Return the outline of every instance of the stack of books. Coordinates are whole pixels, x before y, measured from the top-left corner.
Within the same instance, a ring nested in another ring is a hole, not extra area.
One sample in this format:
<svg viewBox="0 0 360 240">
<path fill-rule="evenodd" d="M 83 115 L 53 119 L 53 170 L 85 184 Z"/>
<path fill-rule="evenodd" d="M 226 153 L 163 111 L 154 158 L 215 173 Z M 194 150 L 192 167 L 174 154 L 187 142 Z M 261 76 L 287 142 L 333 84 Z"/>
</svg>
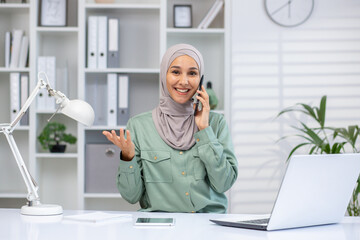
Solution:
<svg viewBox="0 0 360 240">
<path fill-rule="evenodd" d="M 5 37 L 5 67 L 8 68 L 23 68 L 27 66 L 28 59 L 29 41 L 29 37 L 24 35 L 24 31 L 22 30 L 15 29 L 11 32 L 6 32 Z"/>
</svg>

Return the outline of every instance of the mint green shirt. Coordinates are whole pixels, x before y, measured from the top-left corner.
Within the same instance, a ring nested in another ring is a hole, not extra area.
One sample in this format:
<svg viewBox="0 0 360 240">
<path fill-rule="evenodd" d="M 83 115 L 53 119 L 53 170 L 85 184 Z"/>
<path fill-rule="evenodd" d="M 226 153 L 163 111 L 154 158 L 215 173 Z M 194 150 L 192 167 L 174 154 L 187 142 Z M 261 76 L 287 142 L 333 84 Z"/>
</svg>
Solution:
<svg viewBox="0 0 360 240">
<path fill-rule="evenodd" d="M 238 166 L 228 128 L 224 117 L 220 114 L 211 112 L 209 118 L 209 127 L 194 134 L 196 144 L 191 149 L 184 151 L 174 149 L 166 144 L 159 135 L 154 125 L 151 112 L 146 112 L 130 119 L 127 126 L 130 131 L 132 140 L 135 145 L 135 157 L 130 161 L 120 160 L 117 179 L 117 186 L 123 198 L 133 204 L 139 201 L 143 211 L 190 212 L 225 213 L 227 209 L 227 199 L 224 193 L 231 187 L 237 178 Z"/>
</svg>

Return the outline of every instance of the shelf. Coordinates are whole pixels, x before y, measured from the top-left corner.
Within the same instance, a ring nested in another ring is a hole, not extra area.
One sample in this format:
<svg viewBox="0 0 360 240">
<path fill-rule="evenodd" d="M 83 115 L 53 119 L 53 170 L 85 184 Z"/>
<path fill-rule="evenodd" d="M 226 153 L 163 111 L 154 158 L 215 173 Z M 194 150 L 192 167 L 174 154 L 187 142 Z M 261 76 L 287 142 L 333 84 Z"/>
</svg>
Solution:
<svg viewBox="0 0 360 240">
<path fill-rule="evenodd" d="M 30 8 L 30 4 L 28 3 L 24 4 L 18 3 L 0 3 L 0 13 L 19 13 L 28 12 Z"/>
<path fill-rule="evenodd" d="M 25 199 L 27 198 L 27 194 L 25 193 L 0 193 L 0 198 L 25 198 Z"/>
<path fill-rule="evenodd" d="M 78 158 L 78 154 L 76 153 L 37 153 L 36 156 L 36 158 L 55 158 L 64 159 L 68 158 L 69 159 Z"/>
<path fill-rule="evenodd" d="M 143 74 L 152 73 L 158 73 L 161 71 L 157 68 L 116 68 L 98 69 L 88 69 L 88 68 L 84 70 L 87 73 L 145 73 Z"/>
<path fill-rule="evenodd" d="M 127 127 L 125 126 L 94 126 L 90 127 L 85 127 L 85 130 L 110 130 L 114 129 L 115 130 L 119 130 L 120 128 L 124 128 L 123 129 Z"/>
<path fill-rule="evenodd" d="M 19 126 L 15 128 L 14 131 L 27 131 L 31 128 L 28 126 Z"/>
<path fill-rule="evenodd" d="M 85 5 L 85 8 L 90 9 L 160 9 L 160 4 L 154 4 L 156 3 L 150 4 L 137 4 L 123 3 L 103 4 L 89 3 Z"/>
<path fill-rule="evenodd" d="M 50 33 L 52 34 L 57 33 L 78 33 L 79 29 L 78 27 L 37 27 L 36 30 L 40 33 L 45 33 L 43 34 Z"/>
<path fill-rule="evenodd" d="M 169 34 L 192 34 L 190 35 L 197 34 L 201 35 L 206 34 L 216 34 L 221 35 L 225 33 L 225 30 L 222 28 L 210 28 L 206 29 L 188 28 L 167 28 L 166 32 Z"/>
<path fill-rule="evenodd" d="M 15 72 L 28 72 L 30 71 L 29 68 L 10 68 L 0 67 L 0 73 L 2 72 L 6 73 Z"/>
<path fill-rule="evenodd" d="M 118 193 L 85 193 L 84 196 L 86 198 L 122 198 L 122 196 Z"/>
</svg>

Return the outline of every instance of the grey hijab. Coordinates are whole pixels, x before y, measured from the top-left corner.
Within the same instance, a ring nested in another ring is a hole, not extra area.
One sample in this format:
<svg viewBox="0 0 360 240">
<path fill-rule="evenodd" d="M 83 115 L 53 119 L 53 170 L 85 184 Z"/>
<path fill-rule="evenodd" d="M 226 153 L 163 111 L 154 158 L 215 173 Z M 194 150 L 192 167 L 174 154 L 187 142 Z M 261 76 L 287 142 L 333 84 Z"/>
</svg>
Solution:
<svg viewBox="0 0 360 240">
<path fill-rule="evenodd" d="M 194 133 L 198 131 L 194 116 L 193 103 L 191 99 L 187 103 L 179 104 L 172 99 L 168 91 L 166 83 L 166 76 L 168 69 L 173 61 L 180 56 L 187 55 L 193 58 L 196 62 L 199 68 L 200 76 L 202 76 L 204 69 L 203 59 L 201 54 L 197 49 L 190 45 L 186 44 L 178 44 L 169 48 L 164 55 L 160 67 L 160 79 L 161 89 L 159 105 L 152 111 L 152 117 L 157 131 L 162 139 L 170 146 L 175 149 L 182 150 L 188 150 L 195 144 Z"/>
</svg>

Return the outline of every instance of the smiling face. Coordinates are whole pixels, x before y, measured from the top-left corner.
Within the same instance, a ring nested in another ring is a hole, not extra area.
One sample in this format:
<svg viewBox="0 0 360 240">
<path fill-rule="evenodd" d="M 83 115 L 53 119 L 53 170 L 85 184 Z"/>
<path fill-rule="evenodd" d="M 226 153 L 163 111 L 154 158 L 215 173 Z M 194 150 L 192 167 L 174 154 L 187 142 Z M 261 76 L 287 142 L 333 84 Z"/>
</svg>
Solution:
<svg viewBox="0 0 360 240">
<path fill-rule="evenodd" d="M 166 83 L 168 91 L 171 97 L 174 101 L 178 103 L 183 104 L 190 100 L 196 92 L 200 81 L 200 77 L 199 68 L 195 60 L 191 57 L 187 55 L 183 55 L 178 57 L 173 61 L 168 69 L 166 76 Z"/>
</svg>

